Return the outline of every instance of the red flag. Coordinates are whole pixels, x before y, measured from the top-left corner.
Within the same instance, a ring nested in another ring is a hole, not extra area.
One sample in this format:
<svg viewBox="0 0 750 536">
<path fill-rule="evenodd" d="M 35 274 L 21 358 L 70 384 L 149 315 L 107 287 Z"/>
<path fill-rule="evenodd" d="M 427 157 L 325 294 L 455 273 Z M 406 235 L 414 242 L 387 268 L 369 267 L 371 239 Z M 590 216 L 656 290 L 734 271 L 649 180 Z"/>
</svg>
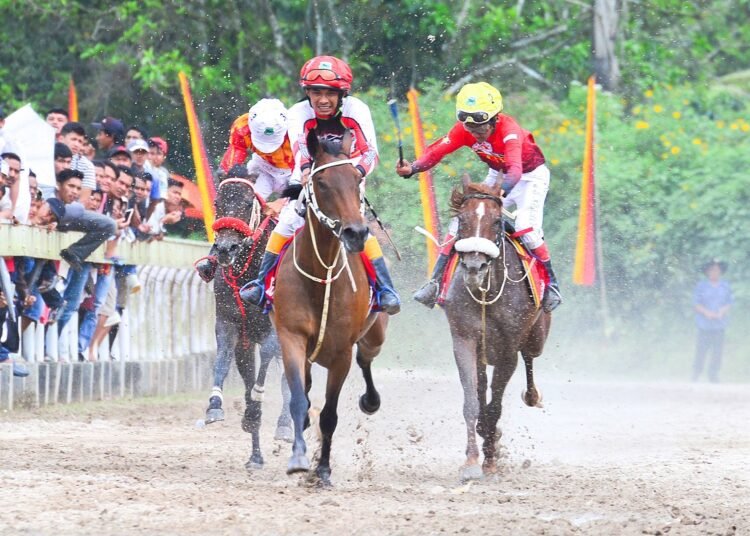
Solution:
<svg viewBox="0 0 750 536">
<path fill-rule="evenodd" d="M 68 101 L 68 114 L 70 122 L 77 122 L 79 119 L 78 104 L 77 93 L 75 85 L 72 76 L 69 80 Z"/>
<path fill-rule="evenodd" d="M 594 284 L 596 277 L 595 249 L 596 241 L 596 210 L 594 148 L 595 120 L 595 77 L 591 76 L 588 82 L 586 127 L 582 182 L 577 240 L 573 278 L 575 284 L 590 286 Z"/>
<path fill-rule="evenodd" d="M 213 178 L 201 132 L 190 89 L 189 81 L 183 72 L 179 72 L 179 77 L 189 129 L 193 158 L 196 171 L 196 178 L 201 195 L 204 219 L 208 240 L 213 242 L 214 238 L 213 225 L 215 217 L 213 208 L 216 193 Z"/>
<path fill-rule="evenodd" d="M 440 227 L 439 218 L 435 196 L 433 178 L 430 170 L 419 173 L 420 196 L 422 205 L 425 229 L 431 233 L 436 239 L 440 240 Z M 412 87 L 407 94 L 409 106 L 409 112 L 412 124 L 416 157 L 419 158 L 425 150 L 426 146 L 422 122 L 419 110 L 418 99 L 419 92 Z M 426 242 L 430 268 L 434 265 L 439 252 L 436 244 L 428 238 Z"/>
</svg>

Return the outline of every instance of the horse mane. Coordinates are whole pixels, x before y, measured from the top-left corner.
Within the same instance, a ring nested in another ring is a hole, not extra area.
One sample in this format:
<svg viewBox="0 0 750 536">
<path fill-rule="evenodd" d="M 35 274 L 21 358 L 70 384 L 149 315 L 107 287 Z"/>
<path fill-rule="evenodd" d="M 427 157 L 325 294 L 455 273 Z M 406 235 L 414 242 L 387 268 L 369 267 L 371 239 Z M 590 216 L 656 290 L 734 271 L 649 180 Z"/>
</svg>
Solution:
<svg viewBox="0 0 750 536">
<path fill-rule="evenodd" d="M 308 151 L 313 159 L 319 148 L 324 153 L 334 156 L 344 154 L 348 157 L 350 154 L 353 137 L 351 131 L 342 124 L 339 123 L 334 131 L 329 131 L 319 136 L 316 129 L 312 129 L 308 132 L 307 139 L 307 143 Z"/>
<path fill-rule="evenodd" d="M 449 203 L 449 208 L 453 217 L 459 214 L 466 197 L 472 194 L 479 194 L 497 197 L 499 197 L 499 192 L 497 191 L 497 187 L 488 185 L 481 183 L 473 183 L 469 182 L 464 184 L 460 187 L 456 185 L 452 190 Z"/>
</svg>

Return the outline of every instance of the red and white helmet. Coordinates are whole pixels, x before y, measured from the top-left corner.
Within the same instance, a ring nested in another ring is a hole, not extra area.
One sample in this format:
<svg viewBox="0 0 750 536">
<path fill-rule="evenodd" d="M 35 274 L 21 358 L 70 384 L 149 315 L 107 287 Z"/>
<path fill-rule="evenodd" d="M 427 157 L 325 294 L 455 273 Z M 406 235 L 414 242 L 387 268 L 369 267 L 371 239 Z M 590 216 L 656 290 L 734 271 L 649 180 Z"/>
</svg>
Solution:
<svg viewBox="0 0 750 536">
<path fill-rule="evenodd" d="M 311 59 L 304 64 L 300 72 L 300 84 L 302 88 L 327 88 L 339 90 L 347 93 L 350 91 L 353 80 L 353 75 L 350 67 L 346 62 L 338 58 L 331 56 L 318 56 Z"/>
</svg>

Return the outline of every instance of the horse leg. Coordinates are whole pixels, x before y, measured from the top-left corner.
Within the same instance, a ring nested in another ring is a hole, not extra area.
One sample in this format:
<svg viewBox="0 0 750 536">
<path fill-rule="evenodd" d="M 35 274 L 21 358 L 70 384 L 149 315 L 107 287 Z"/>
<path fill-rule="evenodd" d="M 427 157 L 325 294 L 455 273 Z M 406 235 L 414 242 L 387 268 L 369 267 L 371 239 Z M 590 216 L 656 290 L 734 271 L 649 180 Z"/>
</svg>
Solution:
<svg viewBox="0 0 750 536">
<path fill-rule="evenodd" d="M 484 427 L 485 420 L 482 416 L 486 414 L 487 408 L 487 365 L 480 363 L 478 359 L 477 361 L 478 393 L 477 391 L 479 406 L 479 415 L 476 430 L 480 437 L 485 438 L 485 425 Z"/>
<path fill-rule="evenodd" d="M 350 365 L 350 359 L 343 359 L 338 362 L 328 372 L 328 376 L 326 390 L 326 401 L 320 416 L 320 427 L 322 438 L 321 453 L 316 472 L 322 486 L 331 486 L 330 477 L 331 473 L 330 462 L 330 454 L 333 434 L 337 426 L 338 417 L 337 412 L 338 401 L 341 389 L 347 376 Z"/>
<path fill-rule="evenodd" d="M 292 422 L 289 407 L 291 395 L 285 377 L 282 375 L 280 383 L 282 396 L 282 409 L 277 421 L 277 425 L 274 437 L 275 440 L 282 440 L 291 443 L 293 439 L 293 435 Z M 275 331 L 272 330 L 266 337 L 260 347 L 260 366 L 256 383 L 256 391 L 258 386 L 264 387 L 267 373 L 269 366 L 273 359 L 280 356 L 280 348 Z"/>
<path fill-rule="evenodd" d="M 476 438 L 476 426 L 479 413 L 478 380 L 478 370 L 476 361 L 475 342 L 469 339 L 461 338 L 454 335 L 453 345 L 454 349 L 454 355 L 464 393 L 463 415 L 466 425 L 467 436 L 466 461 L 460 471 L 461 480 L 472 480 L 481 478 L 482 472 L 478 464 L 479 454 Z"/>
<path fill-rule="evenodd" d="M 309 426 L 309 418 L 308 414 L 309 402 L 306 385 L 309 385 L 305 355 L 305 344 L 298 341 L 289 334 L 286 338 L 280 334 L 279 339 L 281 344 L 284 361 L 285 376 L 291 392 L 290 409 L 292 419 L 294 426 L 294 439 L 292 447 L 292 455 L 288 463 L 287 474 L 310 471 L 310 462 L 306 454 L 306 445 L 303 434 L 307 422 Z"/>
<path fill-rule="evenodd" d="M 252 435 L 252 450 L 251 455 L 245 465 L 246 469 L 250 470 L 262 468 L 264 463 L 260 447 L 260 431 L 262 412 L 262 397 L 255 390 L 255 345 L 251 344 L 249 348 L 237 348 L 237 365 L 245 385 L 245 398 L 246 406 L 242 421 L 242 429 Z"/>
<path fill-rule="evenodd" d="M 497 424 L 501 416 L 502 410 L 502 400 L 505 389 L 517 365 L 518 358 L 516 351 L 499 359 L 498 363 L 494 368 L 491 387 L 492 397 L 483 416 L 485 420 L 484 426 L 486 434 L 484 437 L 483 450 L 485 458 L 483 464 L 484 474 L 494 474 L 497 470 L 496 462 L 498 445 L 501 433 L 497 428 Z"/>
<path fill-rule="evenodd" d="M 371 364 L 374 358 L 379 354 L 385 339 L 385 330 L 388 319 L 387 315 L 380 314 L 368 331 L 357 344 L 357 362 L 362 372 L 366 385 L 366 391 L 359 399 L 359 407 L 366 415 L 371 415 L 378 411 L 380 404 L 380 397 L 374 385 L 371 369 Z"/>
<path fill-rule="evenodd" d="M 219 421 L 223 421 L 225 417 L 223 407 L 223 384 L 230 369 L 235 347 L 236 347 L 238 339 L 238 328 L 233 324 L 225 321 L 219 320 L 216 324 L 215 330 L 217 343 L 217 355 L 214 367 L 214 383 L 209 400 L 209 405 L 206 411 L 205 424 L 209 424 Z"/>
<path fill-rule="evenodd" d="M 527 389 L 521 395 L 525 404 L 530 407 L 543 407 L 541 393 L 535 385 L 533 374 L 533 361 L 534 357 L 530 356 L 523 352 L 522 352 L 526 373 L 526 377 Z"/>
</svg>

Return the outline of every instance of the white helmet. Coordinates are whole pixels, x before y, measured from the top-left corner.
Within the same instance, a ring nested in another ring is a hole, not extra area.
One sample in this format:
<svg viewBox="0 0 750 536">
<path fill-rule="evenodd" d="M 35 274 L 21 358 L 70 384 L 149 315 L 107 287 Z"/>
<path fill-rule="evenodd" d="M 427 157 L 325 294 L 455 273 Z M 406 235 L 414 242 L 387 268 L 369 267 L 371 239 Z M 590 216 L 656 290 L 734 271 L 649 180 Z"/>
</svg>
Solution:
<svg viewBox="0 0 750 536">
<path fill-rule="evenodd" d="M 263 98 L 249 109 L 249 122 L 251 133 L 253 146 L 259 151 L 263 153 L 271 153 L 278 149 L 283 143 L 287 130 L 287 111 L 283 103 L 277 99 L 271 99 Z"/>
</svg>

